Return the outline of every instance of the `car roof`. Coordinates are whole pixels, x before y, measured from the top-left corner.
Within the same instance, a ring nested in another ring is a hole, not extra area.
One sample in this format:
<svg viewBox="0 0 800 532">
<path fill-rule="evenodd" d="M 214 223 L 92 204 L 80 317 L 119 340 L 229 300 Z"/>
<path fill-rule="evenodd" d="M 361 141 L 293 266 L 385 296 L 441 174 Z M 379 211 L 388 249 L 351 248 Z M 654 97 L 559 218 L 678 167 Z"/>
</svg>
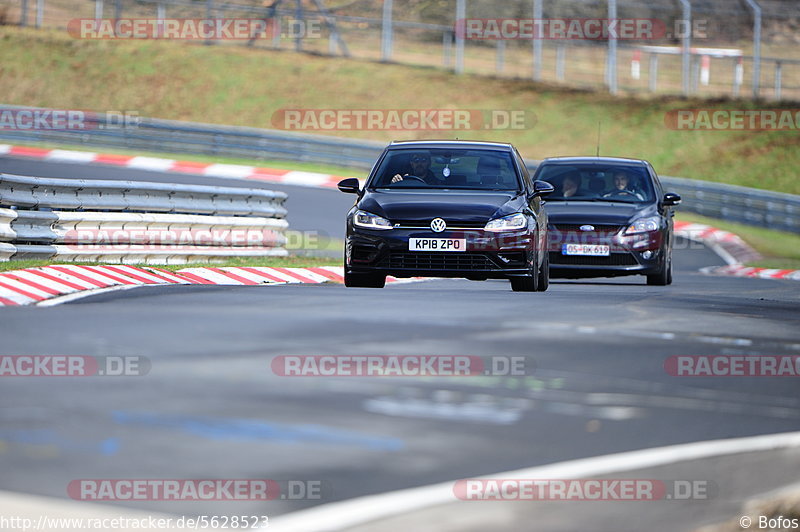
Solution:
<svg viewBox="0 0 800 532">
<path fill-rule="evenodd" d="M 566 157 L 552 157 L 544 159 L 539 164 L 548 163 L 564 164 L 585 163 L 583 164 L 589 163 L 606 164 L 610 163 L 614 164 L 647 165 L 647 161 L 641 159 L 637 159 L 617 157 L 604 157 L 582 156 L 570 156 Z"/>
<path fill-rule="evenodd" d="M 462 149 L 466 148 L 477 149 L 500 149 L 510 151 L 514 150 L 513 145 L 506 143 L 483 141 L 457 140 L 407 140 L 405 141 L 394 141 L 390 143 L 389 148 L 403 148 L 407 147 L 412 149 L 421 148 L 447 148 Z"/>
</svg>

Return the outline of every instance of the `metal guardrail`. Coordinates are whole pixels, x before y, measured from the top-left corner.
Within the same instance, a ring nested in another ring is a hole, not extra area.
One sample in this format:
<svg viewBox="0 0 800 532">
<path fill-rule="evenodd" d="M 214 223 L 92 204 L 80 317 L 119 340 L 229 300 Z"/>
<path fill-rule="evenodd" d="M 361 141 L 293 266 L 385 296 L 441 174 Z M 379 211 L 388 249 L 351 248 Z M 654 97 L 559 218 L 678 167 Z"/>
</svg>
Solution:
<svg viewBox="0 0 800 532">
<path fill-rule="evenodd" d="M 287 211 L 283 205 L 287 197 L 285 193 L 259 189 L 181 185 L 139 182 L 42 178 L 0 174 L 0 260 L 37 259 L 57 258 L 66 261 L 115 261 L 133 263 L 167 263 L 212 262 L 232 257 L 286 256 Z"/>
<path fill-rule="evenodd" d="M 335 165 L 366 171 L 370 169 L 385 146 L 383 143 L 281 131 L 142 118 L 134 127 L 119 127 L 117 116 L 110 120 L 101 114 L 86 116 L 87 130 L 14 130 L 0 129 L 0 138 L 10 141 L 41 142 L 145 151 L 198 154 L 253 159 L 274 159 Z M 712 217 L 763 227 L 800 233 L 800 196 L 676 177 L 662 177 L 664 184 L 684 197 L 681 209 Z M 534 160 L 525 160 L 532 171 L 539 163 Z M 0 109 L 23 109 L 15 106 L 0 106 Z M 171 189 L 177 185 L 165 185 Z"/>
<path fill-rule="evenodd" d="M 761 227 L 790 232 L 800 233 L 800 196 L 725 184 L 708 182 L 676 177 L 661 176 L 662 184 L 671 191 L 679 193 L 683 199 L 680 209 L 710 217 Z"/>
</svg>

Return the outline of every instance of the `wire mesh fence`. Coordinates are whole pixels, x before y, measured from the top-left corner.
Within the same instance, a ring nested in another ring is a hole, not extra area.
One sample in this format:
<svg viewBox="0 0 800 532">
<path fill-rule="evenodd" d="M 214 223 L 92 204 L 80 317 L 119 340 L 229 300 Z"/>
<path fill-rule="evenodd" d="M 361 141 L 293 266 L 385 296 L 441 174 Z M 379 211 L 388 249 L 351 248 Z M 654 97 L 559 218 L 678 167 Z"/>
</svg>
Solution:
<svg viewBox="0 0 800 532">
<path fill-rule="evenodd" d="M 800 3 L 792 0 L 431 0 L 356 0 L 335 3 L 331 0 L 259 0 L 228 2 L 220 0 L 0 0 L 0 23 L 62 29 L 75 28 L 75 20 L 112 19 L 184 20 L 189 19 L 259 19 L 273 21 L 272 30 L 251 39 L 206 39 L 206 44 L 251 46 L 257 48 L 284 49 L 445 68 L 474 73 L 529 79 L 584 88 L 607 88 L 613 92 L 696 95 L 702 97 L 756 97 L 775 100 L 800 100 Z M 621 32 L 625 24 L 638 24 L 648 20 L 653 30 L 628 36 Z M 614 35 L 591 35 L 588 30 L 596 22 L 617 27 Z M 535 36 L 509 30 L 532 22 L 542 31 Z M 476 34 L 464 31 L 472 22 L 483 29 Z M 489 29 L 500 26 L 494 34 Z"/>
</svg>

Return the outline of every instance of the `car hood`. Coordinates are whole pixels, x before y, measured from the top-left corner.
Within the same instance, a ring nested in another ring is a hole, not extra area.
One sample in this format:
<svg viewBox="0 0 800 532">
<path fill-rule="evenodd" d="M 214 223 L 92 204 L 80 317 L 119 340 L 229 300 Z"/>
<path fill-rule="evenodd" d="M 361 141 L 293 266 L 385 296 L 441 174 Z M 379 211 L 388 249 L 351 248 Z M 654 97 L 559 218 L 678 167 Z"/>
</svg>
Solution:
<svg viewBox="0 0 800 532">
<path fill-rule="evenodd" d="M 452 190 L 420 191 L 367 191 L 358 204 L 358 208 L 386 218 L 392 221 L 417 221 L 427 223 L 434 218 L 439 217 L 449 221 L 474 222 L 485 222 L 492 218 L 521 211 L 525 203 L 525 199 L 514 191 L 456 191 Z"/>
<path fill-rule="evenodd" d="M 560 201 L 551 201 L 546 203 L 545 208 L 548 214 L 550 223 L 555 224 L 573 224 L 588 223 L 610 225 L 624 225 L 632 219 L 655 214 L 656 210 L 654 206 L 649 204 L 635 204 L 619 202 Z"/>
</svg>

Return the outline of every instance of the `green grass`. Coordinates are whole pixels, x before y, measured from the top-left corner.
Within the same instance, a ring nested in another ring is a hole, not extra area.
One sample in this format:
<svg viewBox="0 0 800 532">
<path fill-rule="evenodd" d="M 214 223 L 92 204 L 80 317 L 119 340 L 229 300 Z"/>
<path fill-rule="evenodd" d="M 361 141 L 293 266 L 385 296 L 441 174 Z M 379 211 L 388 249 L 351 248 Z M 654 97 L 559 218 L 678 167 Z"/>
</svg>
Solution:
<svg viewBox="0 0 800 532">
<path fill-rule="evenodd" d="M 800 269 L 800 235 L 792 233 L 761 228 L 706 217 L 690 213 L 678 213 L 676 218 L 682 221 L 707 224 L 717 228 L 729 231 L 738 235 L 763 256 L 763 260 L 749 262 L 747 266 L 783 269 Z"/>
<path fill-rule="evenodd" d="M 396 138 L 470 138 L 513 142 L 525 156 L 536 159 L 556 155 L 587 155 L 595 153 L 598 123 L 602 123 L 602 154 L 649 159 L 660 173 L 800 194 L 800 136 L 797 131 L 777 132 L 714 131 L 675 131 L 665 127 L 664 114 L 673 109 L 709 107 L 714 108 L 795 108 L 791 103 L 757 103 L 741 101 L 638 97 L 613 97 L 604 93 L 576 90 L 524 80 L 472 75 L 458 76 L 441 68 L 409 66 L 231 46 L 204 46 L 180 42 L 75 40 L 56 30 L 37 30 L 0 26 L 0 87 L 3 103 L 46 107 L 134 111 L 144 116 L 274 129 L 273 114 L 280 109 L 419 109 L 524 110 L 537 116 L 525 128 L 511 130 L 441 131 L 331 131 L 322 133 L 387 142 Z"/>
<path fill-rule="evenodd" d="M 174 271 L 195 267 L 300 267 L 298 268 L 325 266 L 342 266 L 342 259 L 300 256 L 291 256 L 283 258 L 239 259 L 232 259 L 220 264 L 210 264 L 204 263 L 173 265 L 129 264 L 138 267 L 154 267 Z M 62 264 L 96 266 L 100 263 L 67 262 L 56 260 L 22 260 L 16 261 L 0 262 L 0 272 Z"/>
</svg>

